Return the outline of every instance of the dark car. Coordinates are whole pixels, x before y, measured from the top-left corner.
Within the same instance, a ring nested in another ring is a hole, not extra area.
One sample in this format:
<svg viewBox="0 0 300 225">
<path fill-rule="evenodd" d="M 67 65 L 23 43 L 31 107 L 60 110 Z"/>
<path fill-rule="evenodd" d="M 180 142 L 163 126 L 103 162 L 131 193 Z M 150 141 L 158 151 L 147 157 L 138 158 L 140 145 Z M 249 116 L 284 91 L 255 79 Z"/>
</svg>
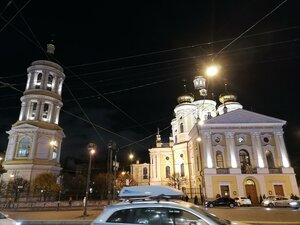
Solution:
<svg viewBox="0 0 300 225">
<path fill-rule="evenodd" d="M 206 207 L 210 207 L 210 208 L 218 206 L 227 206 L 231 208 L 235 207 L 236 205 L 237 207 L 237 203 L 234 199 L 227 197 L 220 197 L 215 200 L 211 201 L 207 201 L 206 203 Z"/>
</svg>

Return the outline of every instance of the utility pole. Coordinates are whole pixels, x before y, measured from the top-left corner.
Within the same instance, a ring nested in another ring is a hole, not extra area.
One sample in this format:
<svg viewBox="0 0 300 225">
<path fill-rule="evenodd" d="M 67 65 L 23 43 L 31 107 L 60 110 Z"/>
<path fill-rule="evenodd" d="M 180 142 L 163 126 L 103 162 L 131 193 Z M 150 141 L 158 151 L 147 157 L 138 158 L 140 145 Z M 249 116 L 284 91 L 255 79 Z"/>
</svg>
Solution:
<svg viewBox="0 0 300 225">
<path fill-rule="evenodd" d="M 108 151 L 108 164 L 107 173 L 108 183 L 107 181 L 108 187 L 108 196 L 107 194 L 108 201 L 108 205 L 112 204 L 111 203 L 112 195 L 111 190 L 112 192 L 112 174 L 113 162 L 112 158 L 113 154 L 113 150 L 116 148 L 116 144 L 111 139 L 107 145 Z"/>
</svg>

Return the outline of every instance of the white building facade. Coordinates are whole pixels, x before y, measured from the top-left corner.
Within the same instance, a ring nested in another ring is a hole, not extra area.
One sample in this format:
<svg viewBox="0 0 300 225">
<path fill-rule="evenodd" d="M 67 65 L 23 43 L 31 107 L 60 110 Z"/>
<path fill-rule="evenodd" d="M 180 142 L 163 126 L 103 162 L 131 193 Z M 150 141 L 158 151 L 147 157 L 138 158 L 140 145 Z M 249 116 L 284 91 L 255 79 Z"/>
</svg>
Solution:
<svg viewBox="0 0 300 225">
<path fill-rule="evenodd" d="M 9 135 L 9 140 L 3 165 L 7 171 L 2 177 L 3 181 L 7 182 L 14 177 L 20 177 L 30 182 L 38 175 L 42 173 L 50 173 L 59 175 L 61 169 L 60 162 L 61 146 L 62 140 L 65 136 L 61 127 L 58 125 L 59 121 L 60 110 L 63 104 L 61 98 L 63 82 L 65 78 L 62 67 L 56 63 L 49 60 L 39 60 L 33 62 L 27 70 L 27 82 L 25 90 L 21 99 L 21 108 L 19 118 L 17 122 L 13 124 L 11 130 L 7 132 Z M 54 45 L 48 43 L 48 49 L 47 53 L 51 55 L 54 51 Z"/>
<path fill-rule="evenodd" d="M 216 107 L 217 103 L 213 100 L 204 99 L 195 101 L 192 95 L 186 94 L 178 98 L 178 105 L 174 108 L 175 118 L 171 121 L 172 133 L 169 143 L 162 143 L 159 133 L 156 139 L 156 147 L 149 149 L 150 158 L 149 169 L 150 176 L 147 182 L 135 173 L 135 163 L 133 167 L 133 175 L 138 183 L 142 185 L 168 185 L 181 189 L 191 197 L 196 196 L 211 199 L 217 195 L 234 197 L 241 196 L 250 196 L 254 203 L 259 203 L 260 196 L 277 195 L 288 196 L 292 193 L 299 196 L 299 192 L 294 171 L 290 164 L 283 136 L 283 126 L 287 123 L 285 121 L 242 109 L 242 105 L 236 101 L 236 97 L 228 92 L 220 96 L 221 105 Z M 144 168 L 148 168 L 145 163 Z"/>
</svg>

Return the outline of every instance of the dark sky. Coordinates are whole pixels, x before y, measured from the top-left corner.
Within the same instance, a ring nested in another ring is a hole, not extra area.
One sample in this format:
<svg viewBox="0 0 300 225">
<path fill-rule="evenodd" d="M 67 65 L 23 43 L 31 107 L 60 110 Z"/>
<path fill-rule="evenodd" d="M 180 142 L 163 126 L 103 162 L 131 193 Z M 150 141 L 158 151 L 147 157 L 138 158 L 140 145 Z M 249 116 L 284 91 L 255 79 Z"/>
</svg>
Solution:
<svg viewBox="0 0 300 225">
<path fill-rule="evenodd" d="M 269 13 L 283 1 L 273 0 L 262 0 L 242 1 L 238 0 L 216 1 L 99 1 L 20 0 L 13 2 L 7 6 L 9 0 L 1 0 L 0 5 L 0 73 L 1 81 L 11 84 L 17 89 L 24 90 L 27 77 L 26 70 L 32 61 L 46 58 L 39 45 L 44 48 L 49 40 L 54 39 L 56 47 L 56 58 L 65 70 L 66 77 L 63 93 L 64 106 L 61 115 L 60 124 L 66 135 L 62 147 L 62 159 L 71 156 L 83 159 L 87 158 L 86 147 L 90 141 L 98 145 L 97 159 L 106 160 L 106 145 L 109 140 L 115 140 L 120 148 L 120 158 L 126 162 L 129 151 L 133 151 L 138 159 L 146 161 L 148 153 L 147 149 L 155 142 L 155 134 L 158 127 L 163 130 L 162 137 L 166 142 L 171 131 L 169 127 L 177 97 L 184 92 L 183 84 L 185 80 L 189 92 L 194 92 L 192 84 L 194 76 L 202 74 L 205 66 L 213 60 L 222 66 L 220 74 L 210 82 L 217 97 L 224 89 L 224 79 L 228 80 L 230 90 L 237 94 L 239 102 L 248 110 L 286 120 L 285 134 L 287 147 L 293 166 L 300 165 L 299 141 L 300 137 L 299 104 L 300 26 L 300 2 L 295 0 L 287 1 L 219 54 L 219 51 Z M 22 94 L 8 87 L 0 87 L 0 151 L 6 150 L 8 135 L 5 133 L 18 118 Z M 95 125 L 98 132 L 87 122 L 84 112 Z M 129 145 L 143 139 L 139 144 Z"/>
</svg>

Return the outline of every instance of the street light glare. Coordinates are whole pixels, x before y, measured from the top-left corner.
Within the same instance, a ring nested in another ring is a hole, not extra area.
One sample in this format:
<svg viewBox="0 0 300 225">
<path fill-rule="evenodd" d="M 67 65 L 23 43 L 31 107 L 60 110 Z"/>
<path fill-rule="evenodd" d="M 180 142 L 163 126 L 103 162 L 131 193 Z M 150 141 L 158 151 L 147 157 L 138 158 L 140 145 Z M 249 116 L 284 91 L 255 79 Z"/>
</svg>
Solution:
<svg viewBox="0 0 300 225">
<path fill-rule="evenodd" d="M 129 156 L 129 159 L 133 159 L 134 157 L 133 153 L 132 155 L 131 153 Z"/>
<path fill-rule="evenodd" d="M 90 152 L 92 155 L 95 153 L 95 149 L 91 149 Z"/>
<path fill-rule="evenodd" d="M 217 74 L 219 71 L 219 66 L 215 65 L 213 65 L 209 66 L 206 70 L 206 75 L 210 77 L 212 77 L 216 75 L 217 75 Z"/>
</svg>

